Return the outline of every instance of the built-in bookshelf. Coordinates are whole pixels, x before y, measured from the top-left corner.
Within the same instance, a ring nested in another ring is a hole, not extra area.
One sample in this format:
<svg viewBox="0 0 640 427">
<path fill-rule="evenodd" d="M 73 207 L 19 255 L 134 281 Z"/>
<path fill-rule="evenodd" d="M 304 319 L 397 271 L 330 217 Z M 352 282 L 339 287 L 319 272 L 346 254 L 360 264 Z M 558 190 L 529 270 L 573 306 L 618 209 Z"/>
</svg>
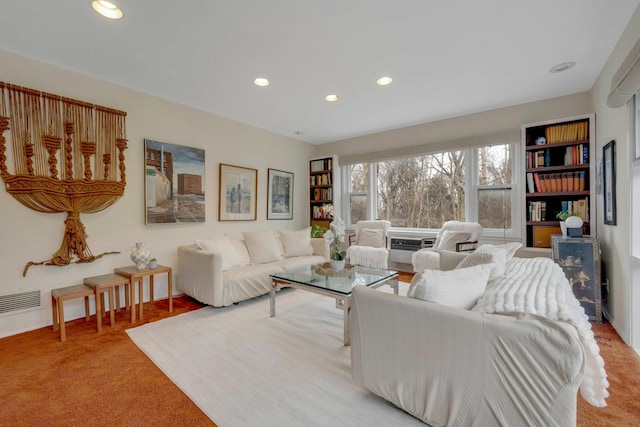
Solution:
<svg viewBox="0 0 640 427">
<path fill-rule="evenodd" d="M 595 169 L 592 150 L 595 133 L 595 115 L 587 115 L 531 124 L 522 125 L 522 137 L 524 148 L 525 191 L 524 202 L 526 219 L 524 233 L 527 247 L 538 248 L 551 248 L 550 235 L 561 233 L 560 225 L 556 215 L 562 211 L 574 213 L 584 221 L 583 232 L 586 236 L 591 234 L 591 224 L 595 223 L 594 218 L 595 213 L 592 192 L 595 186 Z"/>
<path fill-rule="evenodd" d="M 316 224 L 327 228 L 332 220 L 327 215 L 327 206 L 333 206 L 337 216 L 340 212 L 339 194 L 335 193 L 339 191 L 339 177 L 338 160 L 337 156 L 330 156 L 326 157 L 309 160 L 309 188 L 310 210 L 310 225 Z"/>
</svg>

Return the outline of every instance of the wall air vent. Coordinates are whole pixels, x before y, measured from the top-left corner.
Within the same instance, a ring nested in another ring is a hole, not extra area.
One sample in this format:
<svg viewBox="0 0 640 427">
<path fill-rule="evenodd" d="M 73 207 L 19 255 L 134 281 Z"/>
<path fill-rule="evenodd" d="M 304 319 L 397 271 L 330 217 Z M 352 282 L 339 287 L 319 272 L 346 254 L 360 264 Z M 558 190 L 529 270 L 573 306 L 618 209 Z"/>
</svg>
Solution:
<svg viewBox="0 0 640 427">
<path fill-rule="evenodd" d="M 3 314 L 21 310 L 40 307 L 41 303 L 41 294 L 40 290 L 33 290 L 35 291 L 30 291 L 6 295 L 0 295 L 0 314 Z"/>
</svg>

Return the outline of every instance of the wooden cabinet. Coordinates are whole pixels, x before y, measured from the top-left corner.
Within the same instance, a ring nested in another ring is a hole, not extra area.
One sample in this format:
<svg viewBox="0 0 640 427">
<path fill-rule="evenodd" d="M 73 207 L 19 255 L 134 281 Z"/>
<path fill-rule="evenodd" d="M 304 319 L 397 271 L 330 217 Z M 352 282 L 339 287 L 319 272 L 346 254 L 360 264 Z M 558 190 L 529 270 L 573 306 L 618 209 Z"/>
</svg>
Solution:
<svg viewBox="0 0 640 427">
<path fill-rule="evenodd" d="M 573 289 L 574 294 L 579 301 L 591 321 L 602 322 L 600 247 L 595 237 L 568 238 L 555 234 L 552 238 L 552 257 L 555 262 L 560 265 Z"/>
<path fill-rule="evenodd" d="M 326 206 L 333 205 L 336 215 L 340 216 L 340 198 L 339 194 L 340 190 L 340 179 L 338 161 L 337 156 L 329 156 L 309 160 L 309 189 L 310 211 L 310 225 L 316 224 L 328 228 L 331 219 L 326 217 Z"/>
<path fill-rule="evenodd" d="M 524 231 L 527 247 L 547 249 L 551 247 L 550 235 L 560 234 L 559 220 L 555 216 L 562 211 L 569 211 L 577 214 L 584 220 L 583 233 L 587 235 L 593 232 L 591 225 L 595 223 L 595 205 L 594 201 L 595 173 L 594 137 L 595 133 L 595 116 L 591 114 L 563 119 L 522 125 L 522 138 L 524 149 L 524 212 L 526 217 Z"/>
</svg>

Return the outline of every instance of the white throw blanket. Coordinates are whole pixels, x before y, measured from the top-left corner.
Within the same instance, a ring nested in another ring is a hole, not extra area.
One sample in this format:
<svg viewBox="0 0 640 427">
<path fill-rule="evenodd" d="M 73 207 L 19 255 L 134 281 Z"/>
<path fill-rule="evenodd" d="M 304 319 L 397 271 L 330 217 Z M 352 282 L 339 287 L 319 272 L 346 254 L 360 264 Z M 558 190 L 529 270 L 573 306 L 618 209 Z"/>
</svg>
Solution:
<svg viewBox="0 0 640 427">
<path fill-rule="evenodd" d="M 507 262 L 506 274 L 489 282 L 484 294 L 472 310 L 490 313 L 528 313 L 542 316 L 554 320 L 566 321 L 576 328 L 585 352 L 585 374 L 580 387 L 580 392 L 584 399 L 593 406 L 606 407 L 605 398 L 609 396 L 607 389 L 609 385 L 604 367 L 604 361 L 599 353 L 599 347 L 596 341 L 587 316 L 573 293 L 570 285 L 561 268 L 549 258 L 514 258 Z"/>
<path fill-rule="evenodd" d="M 350 264 L 362 266 L 367 268 L 380 269 L 386 269 L 388 265 L 388 260 L 389 254 L 386 248 L 377 248 L 366 246 L 350 246 L 347 250 L 347 254 Z"/>
</svg>

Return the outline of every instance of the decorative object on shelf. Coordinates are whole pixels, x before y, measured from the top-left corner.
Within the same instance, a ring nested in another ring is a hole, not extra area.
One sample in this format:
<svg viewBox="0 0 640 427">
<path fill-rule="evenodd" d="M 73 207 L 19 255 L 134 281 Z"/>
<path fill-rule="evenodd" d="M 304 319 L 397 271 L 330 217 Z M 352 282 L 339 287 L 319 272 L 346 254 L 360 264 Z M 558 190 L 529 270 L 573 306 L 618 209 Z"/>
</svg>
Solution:
<svg viewBox="0 0 640 427">
<path fill-rule="evenodd" d="M 536 138 L 535 143 L 537 145 L 545 145 L 546 143 L 546 138 L 541 136 L 541 137 Z"/>
<path fill-rule="evenodd" d="M 219 221 L 256 220 L 257 194 L 257 170 L 253 169 L 225 164 L 220 164 L 219 183 Z"/>
<path fill-rule="evenodd" d="M 615 142 L 613 139 L 603 147 L 603 177 L 604 199 L 604 224 L 611 225 L 616 225 L 616 182 L 615 153 Z"/>
<path fill-rule="evenodd" d="M 325 235 L 323 234 L 328 230 L 327 228 L 317 224 L 313 224 L 311 228 L 311 237 L 314 238 L 321 238 Z"/>
<path fill-rule="evenodd" d="M 267 215 L 267 220 L 280 220 L 278 219 L 288 220 L 293 219 L 293 191 L 294 173 L 268 168 L 268 173 Z"/>
<path fill-rule="evenodd" d="M 566 235 L 569 237 L 582 237 L 583 233 L 582 229 L 584 222 L 579 216 L 574 215 L 568 218 L 564 221 L 566 226 L 566 231 L 567 231 Z"/>
<path fill-rule="evenodd" d="M 117 201 L 123 194 L 126 183 L 124 151 L 127 147 L 125 119 L 125 112 L 6 83 L 0 81 L 0 174 L 6 185 L 6 191 L 28 208 L 45 213 L 67 213 L 62 244 L 49 260 L 38 262 L 28 262 L 23 271 L 24 277 L 31 265 L 47 265 L 64 266 L 73 262 L 82 263 L 91 262 L 105 255 L 120 252 L 106 252 L 96 256 L 91 253 L 86 240 L 87 235 L 79 213 L 92 213 L 104 210 Z M 13 159 L 15 174 L 10 173 L 7 166 L 5 131 L 9 130 L 11 121 L 11 155 Z"/>
<path fill-rule="evenodd" d="M 146 269 L 148 264 L 151 257 L 150 251 L 146 248 L 143 242 L 136 242 L 135 247 L 132 252 L 130 256 L 131 259 L 139 270 Z"/>
<path fill-rule="evenodd" d="M 344 277 L 349 277 L 353 274 L 356 267 L 342 260 L 342 268 L 337 269 L 333 267 L 335 261 L 326 262 L 322 264 L 317 265 L 315 269 L 315 273 L 321 275 L 325 276 Z"/>
<path fill-rule="evenodd" d="M 145 139 L 145 224 L 197 222 L 205 222 L 205 151 L 201 149 L 166 143 Z"/>
<path fill-rule="evenodd" d="M 151 258 L 149 261 L 148 267 L 151 269 L 155 269 L 158 266 L 156 258 Z"/>
<path fill-rule="evenodd" d="M 575 217 L 579 218 L 576 213 L 574 213 L 567 211 L 561 211 L 556 214 L 556 218 L 559 219 L 559 223 L 563 236 L 567 237 L 567 227 L 566 220 L 571 217 Z"/>
<path fill-rule="evenodd" d="M 329 246 L 329 256 L 332 264 L 332 268 L 337 269 L 344 268 L 344 263 L 346 256 L 346 250 L 341 250 L 340 246 L 345 240 L 345 225 L 343 220 L 338 217 L 334 217 L 335 212 L 332 207 L 327 209 L 328 217 L 333 218 L 329 226 L 329 230 L 324 233 L 324 238 L 327 242 Z M 342 263 L 337 262 L 333 265 L 333 261 L 342 261 Z"/>
<path fill-rule="evenodd" d="M 331 218 L 327 216 L 326 206 L 333 206 L 340 212 L 340 174 L 338 171 L 338 156 L 328 156 L 309 161 L 309 203 L 310 225 L 316 224 L 328 229 Z"/>
</svg>

